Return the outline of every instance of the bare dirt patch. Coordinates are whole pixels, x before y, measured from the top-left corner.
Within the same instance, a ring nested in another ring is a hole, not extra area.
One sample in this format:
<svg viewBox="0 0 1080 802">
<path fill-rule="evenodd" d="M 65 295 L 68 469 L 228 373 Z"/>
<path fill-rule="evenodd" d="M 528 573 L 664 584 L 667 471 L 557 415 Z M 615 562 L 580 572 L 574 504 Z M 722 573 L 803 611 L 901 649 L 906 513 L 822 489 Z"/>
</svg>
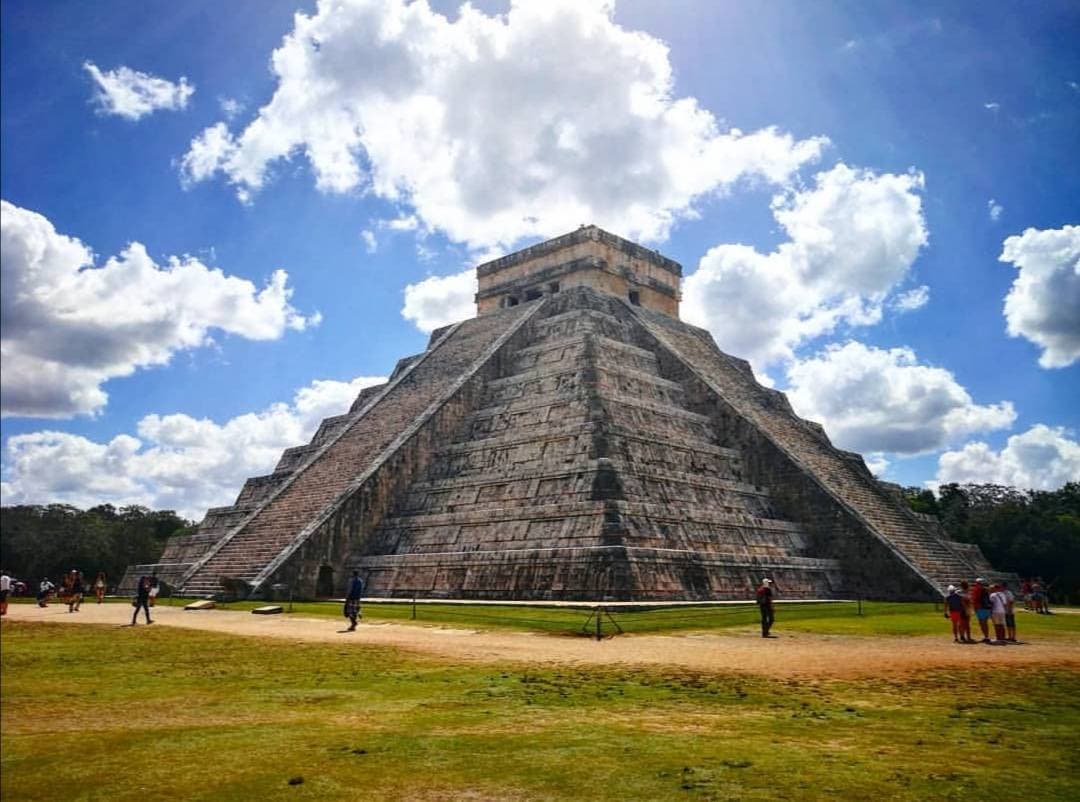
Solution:
<svg viewBox="0 0 1080 802">
<path fill-rule="evenodd" d="M 767 640 L 748 632 L 626 635 L 602 641 L 517 632 L 481 631 L 409 624 L 363 623 L 356 632 L 343 633 L 341 623 L 332 619 L 294 616 L 254 616 L 247 612 L 220 610 L 192 612 L 170 607 L 157 607 L 154 627 L 173 627 L 290 641 L 335 643 L 346 648 L 351 645 L 383 646 L 450 660 L 483 663 L 509 662 L 575 666 L 676 667 L 705 672 L 739 672 L 776 677 L 851 678 L 873 676 L 904 676 L 942 669 L 969 670 L 973 660 L 985 660 L 1001 666 L 1054 666 L 1080 669 L 1080 638 L 1038 638 L 1017 646 L 955 645 L 944 631 L 941 637 L 882 637 L 821 635 L 794 633 Z M 130 622 L 130 608 L 118 604 L 84 605 L 79 613 L 68 613 L 66 607 L 18 604 L 10 606 L 8 618 L 24 621 L 122 626 Z M 145 624 L 130 629 L 134 637 Z"/>
</svg>

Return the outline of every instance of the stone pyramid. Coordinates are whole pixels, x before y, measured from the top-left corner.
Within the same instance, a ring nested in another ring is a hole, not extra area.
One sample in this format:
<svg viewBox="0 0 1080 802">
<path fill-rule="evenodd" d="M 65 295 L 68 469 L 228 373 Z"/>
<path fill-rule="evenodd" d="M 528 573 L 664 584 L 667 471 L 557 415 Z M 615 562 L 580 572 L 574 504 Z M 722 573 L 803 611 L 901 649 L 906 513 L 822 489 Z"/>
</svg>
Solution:
<svg viewBox="0 0 1080 802">
<path fill-rule="evenodd" d="M 875 480 L 859 455 L 834 448 L 820 426 L 796 417 L 783 394 L 756 383 L 748 363 L 720 352 L 707 332 L 678 321 L 680 265 L 656 253 L 591 226 L 479 266 L 478 317 L 435 331 L 425 352 L 401 360 L 387 384 L 364 390 L 346 414 L 325 420 L 309 444 L 286 450 L 272 475 L 249 479 L 233 506 L 210 510 L 194 534 L 171 540 L 158 566 L 132 566 L 128 580 L 150 569 L 187 595 L 210 595 L 227 588 L 258 596 L 288 588 L 298 596 L 340 595 L 353 568 L 361 570 L 372 596 L 509 599 L 676 600 L 747 598 L 761 576 L 773 576 L 786 598 L 936 598 L 949 583 L 987 571 L 978 551 L 944 539 L 909 511 L 897 494 Z"/>
</svg>

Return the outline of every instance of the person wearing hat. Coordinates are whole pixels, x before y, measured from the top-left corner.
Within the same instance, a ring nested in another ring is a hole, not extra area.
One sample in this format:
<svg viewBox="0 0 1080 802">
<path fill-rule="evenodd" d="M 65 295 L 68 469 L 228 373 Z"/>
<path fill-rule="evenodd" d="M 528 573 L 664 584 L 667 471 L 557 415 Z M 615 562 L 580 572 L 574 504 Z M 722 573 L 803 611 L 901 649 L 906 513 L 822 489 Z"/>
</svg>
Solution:
<svg viewBox="0 0 1080 802">
<path fill-rule="evenodd" d="M 758 604 L 761 620 L 762 638 L 776 637 L 770 635 L 770 630 L 774 621 L 773 600 L 774 592 L 772 579 L 767 578 L 763 578 L 760 585 L 756 591 L 756 603 Z"/>
</svg>

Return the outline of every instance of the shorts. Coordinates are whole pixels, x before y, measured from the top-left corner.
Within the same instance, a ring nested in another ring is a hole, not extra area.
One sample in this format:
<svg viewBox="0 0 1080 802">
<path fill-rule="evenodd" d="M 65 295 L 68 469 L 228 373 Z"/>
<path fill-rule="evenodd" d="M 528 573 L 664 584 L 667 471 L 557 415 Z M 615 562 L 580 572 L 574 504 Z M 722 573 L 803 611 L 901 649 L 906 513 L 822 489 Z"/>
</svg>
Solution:
<svg viewBox="0 0 1080 802">
<path fill-rule="evenodd" d="M 987 609 L 976 609 L 976 616 L 980 623 L 990 619 L 992 611 Z"/>
<path fill-rule="evenodd" d="M 1005 613 L 992 613 L 992 621 L 995 626 L 1005 626 Z"/>
<path fill-rule="evenodd" d="M 9 595 L 9 591 L 7 590 L 0 590 L 0 601 L 6 601 Z"/>
<path fill-rule="evenodd" d="M 1007 613 L 1004 618 L 1005 622 L 1005 626 L 1011 629 L 1016 629 L 1015 616 L 1016 615 Z"/>
<path fill-rule="evenodd" d="M 963 613 L 959 611 L 950 611 L 949 614 L 950 620 L 954 623 L 961 623 L 965 617 Z"/>
</svg>

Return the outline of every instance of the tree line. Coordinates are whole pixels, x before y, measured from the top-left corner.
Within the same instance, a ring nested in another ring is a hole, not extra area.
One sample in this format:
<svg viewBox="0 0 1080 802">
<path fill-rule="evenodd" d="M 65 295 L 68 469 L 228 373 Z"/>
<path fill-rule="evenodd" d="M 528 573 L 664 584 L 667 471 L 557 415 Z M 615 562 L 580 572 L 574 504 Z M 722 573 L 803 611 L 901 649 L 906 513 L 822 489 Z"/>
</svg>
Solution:
<svg viewBox="0 0 1080 802">
<path fill-rule="evenodd" d="M 169 510 L 155 511 L 139 506 L 116 507 L 106 504 L 83 511 L 67 504 L 8 506 L 0 508 L 0 565 L 13 576 L 27 582 L 33 590 L 44 576 L 56 582 L 58 577 L 74 568 L 80 569 L 90 581 L 100 571 L 105 571 L 110 588 L 120 581 L 128 564 L 158 563 L 168 537 L 191 530 L 195 525 Z"/>
<path fill-rule="evenodd" d="M 1060 601 L 1080 601 L 1080 482 L 1071 482 L 1056 491 L 1022 491 L 1012 487 L 992 484 L 948 484 L 940 486 L 937 496 L 929 490 L 912 487 L 904 488 L 904 496 L 913 510 L 936 516 L 950 539 L 977 544 L 995 568 L 1014 572 L 1023 577 L 1041 577 L 1049 584 L 1052 597 Z"/>
</svg>

